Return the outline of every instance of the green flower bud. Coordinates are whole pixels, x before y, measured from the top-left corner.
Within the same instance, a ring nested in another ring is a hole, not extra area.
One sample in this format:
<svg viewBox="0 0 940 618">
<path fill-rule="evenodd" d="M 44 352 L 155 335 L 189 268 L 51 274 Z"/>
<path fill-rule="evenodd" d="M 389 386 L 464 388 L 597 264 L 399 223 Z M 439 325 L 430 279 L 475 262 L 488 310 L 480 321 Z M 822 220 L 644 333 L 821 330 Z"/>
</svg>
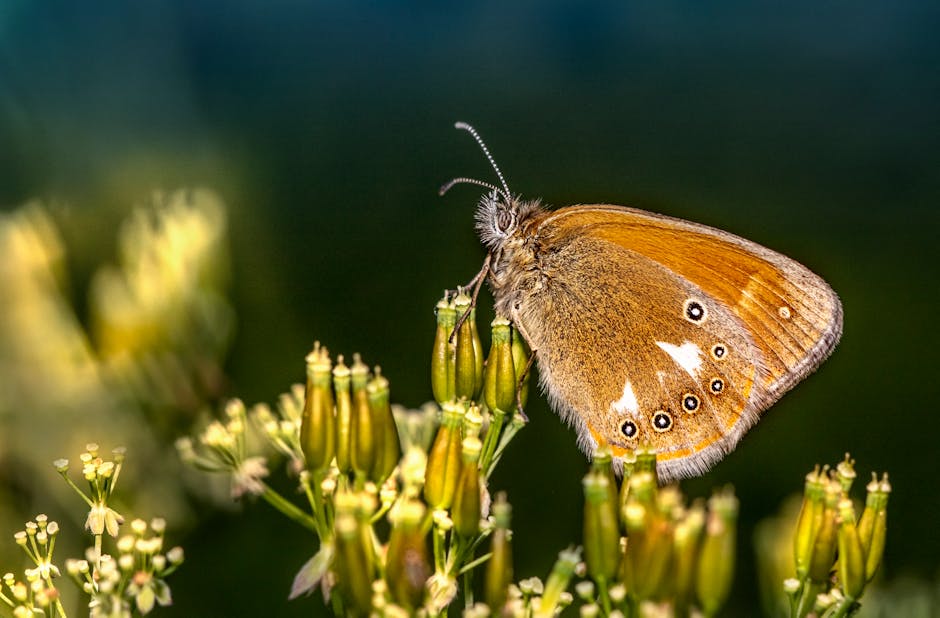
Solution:
<svg viewBox="0 0 940 618">
<path fill-rule="evenodd" d="M 300 436 L 302 449 L 305 455 L 307 470 L 316 471 L 325 469 L 334 457 L 335 423 L 331 383 L 331 362 L 326 348 L 321 348 L 318 342 L 306 359 L 307 367 L 307 381 Z"/>
<path fill-rule="evenodd" d="M 856 526 L 854 508 L 850 499 L 842 499 L 838 507 L 838 573 L 843 593 L 850 599 L 854 600 L 860 597 L 866 583 L 865 572 L 865 557 Z"/>
<path fill-rule="evenodd" d="M 684 518 L 675 525 L 673 536 L 674 559 L 672 573 L 675 595 L 676 615 L 687 615 L 693 594 L 693 584 L 698 556 L 699 542 L 702 536 L 706 520 L 704 507 L 700 502 L 690 508 Z"/>
<path fill-rule="evenodd" d="M 427 502 L 433 509 L 447 509 L 452 503 L 458 478 L 460 474 L 461 431 L 464 411 L 461 406 L 453 402 L 443 405 L 443 419 L 431 448 L 428 459 L 424 493 Z"/>
<path fill-rule="evenodd" d="M 458 534 L 464 537 L 472 537 L 478 534 L 480 530 L 481 506 L 480 473 L 478 465 L 482 444 L 477 437 L 468 437 L 462 441 L 462 461 L 461 470 L 454 496 L 452 514 L 454 526 Z"/>
<path fill-rule="evenodd" d="M 830 571 L 834 563 L 837 546 L 837 534 L 838 530 L 837 517 L 837 508 L 842 495 L 841 487 L 838 481 L 827 481 L 825 497 L 825 506 L 812 550 L 808 574 L 810 580 L 816 583 L 823 583 L 828 581 Z"/>
<path fill-rule="evenodd" d="M 865 575 L 866 581 L 870 581 L 874 576 L 881 562 L 885 544 L 888 500 L 891 490 L 887 473 L 885 473 L 880 483 L 873 473 L 873 481 L 867 485 L 866 504 L 858 525 L 858 529 L 860 540 L 865 557 Z"/>
<path fill-rule="evenodd" d="M 371 541 L 371 531 L 368 525 L 368 516 L 364 517 L 360 514 L 360 500 L 356 494 L 339 494 L 336 498 L 336 517 L 334 521 L 334 534 L 336 554 L 334 560 L 334 570 L 336 574 L 338 587 L 353 613 L 360 615 L 368 614 L 371 604 L 374 564 L 373 547 Z"/>
<path fill-rule="evenodd" d="M 454 300 L 454 306 L 458 321 L 465 313 L 469 312 L 467 319 L 461 324 L 455 338 L 455 396 L 459 398 L 474 399 L 478 393 L 478 385 L 482 385 L 483 379 L 482 371 L 483 367 L 482 348 L 475 326 L 475 309 L 471 308 L 471 298 L 465 294 L 461 293 Z"/>
<path fill-rule="evenodd" d="M 379 484 L 383 483 L 389 476 L 395 468 L 401 456 L 401 449 L 397 427 L 389 404 L 389 383 L 381 374 L 380 367 L 375 367 L 375 376 L 368 384 L 366 389 L 372 420 L 375 444 L 377 449 L 370 479 Z"/>
<path fill-rule="evenodd" d="M 583 480 L 585 499 L 583 532 L 584 556 L 589 576 L 596 581 L 610 582 L 616 573 L 620 558 L 620 537 L 617 513 L 617 500 L 616 491 L 612 493 L 608 476 L 602 470 L 596 470 L 589 473 Z"/>
<path fill-rule="evenodd" d="M 813 471 L 806 475 L 803 500 L 794 537 L 794 558 L 797 579 L 803 580 L 807 577 L 817 534 L 822 521 L 825 504 L 826 475 L 817 466 Z"/>
<path fill-rule="evenodd" d="M 855 469 L 854 470 L 855 461 L 851 459 L 850 454 L 846 453 L 843 461 L 836 466 L 836 477 L 840 484 L 843 494 L 848 494 L 857 476 Z"/>
<path fill-rule="evenodd" d="M 554 616 L 557 609 L 567 600 L 564 596 L 571 579 L 580 560 L 580 549 L 569 548 L 561 552 L 545 584 L 540 605 L 533 615 L 537 618 L 546 618 Z"/>
<path fill-rule="evenodd" d="M 697 571 L 696 590 L 701 608 L 706 615 L 714 615 L 724 603 L 729 593 L 733 577 L 736 540 L 736 523 L 738 511 L 738 502 L 730 488 L 722 492 L 714 494 L 709 500 L 709 508 Z"/>
<path fill-rule="evenodd" d="M 336 400 L 336 458 L 337 466 L 342 473 L 346 473 L 352 470 L 351 453 L 353 422 L 352 403 L 350 388 L 350 371 L 343 361 L 344 356 L 340 355 L 337 360 L 337 364 L 333 369 L 333 383 Z"/>
<path fill-rule="evenodd" d="M 400 503 L 389 515 L 392 525 L 386 559 L 386 580 L 389 592 L 394 602 L 410 611 L 421 606 L 424 595 L 425 583 L 431 574 L 431 567 L 426 539 L 421 527 L 427 510 L 418 500 Z"/>
<path fill-rule="evenodd" d="M 634 474 L 640 472 L 650 472 L 653 476 L 654 486 L 658 485 L 658 476 L 656 468 L 656 456 L 655 451 L 642 447 L 636 450 L 636 462 L 634 465 Z"/>
<path fill-rule="evenodd" d="M 369 378 L 369 369 L 361 360 L 358 354 L 355 354 L 351 372 L 352 394 L 352 412 L 351 463 L 353 469 L 358 477 L 367 478 L 375 466 L 377 446 L 376 439 L 376 432 L 368 399 L 367 386 Z"/>
<path fill-rule="evenodd" d="M 607 478 L 608 482 L 607 487 L 608 487 L 610 502 L 615 507 L 615 518 L 619 510 L 619 491 L 617 485 L 616 478 L 613 471 L 613 464 L 611 448 L 606 442 L 602 442 L 598 447 L 594 455 L 591 466 L 592 471 Z"/>
<path fill-rule="evenodd" d="M 491 347 L 484 378 L 484 400 L 490 410 L 498 410 L 508 414 L 514 407 L 517 386 L 512 351 L 510 322 L 504 318 L 498 317 L 491 323 L 492 331 Z"/>
<path fill-rule="evenodd" d="M 452 303 L 448 302 L 446 296 L 436 305 L 436 318 L 437 324 L 432 351 L 431 366 L 431 379 L 433 395 L 438 404 L 453 400 L 455 395 L 455 346 L 449 341 L 456 322 L 456 311 Z"/>
<path fill-rule="evenodd" d="M 501 492 L 497 495 L 493 508 L 494 528 L 491 539 L 491 556 L 486 566 L 484 588 L 486 602 L 495 615 L 499 615 L 506 602 L 509 587 L 513 579 L 513 572 L 510 525 L 511 513 L 511 507 L 506 500 L 506 494 Z"/>
<path fill-rule="evenodd" d="M 527 403 L 531 373 L 527 371 L 530 353 L 529 349 L 518 330 L 512 329 L 512 353 L 517 387 L 519 390 L 519 399 L 522 406 L 525 407 Z"/>
</svg>

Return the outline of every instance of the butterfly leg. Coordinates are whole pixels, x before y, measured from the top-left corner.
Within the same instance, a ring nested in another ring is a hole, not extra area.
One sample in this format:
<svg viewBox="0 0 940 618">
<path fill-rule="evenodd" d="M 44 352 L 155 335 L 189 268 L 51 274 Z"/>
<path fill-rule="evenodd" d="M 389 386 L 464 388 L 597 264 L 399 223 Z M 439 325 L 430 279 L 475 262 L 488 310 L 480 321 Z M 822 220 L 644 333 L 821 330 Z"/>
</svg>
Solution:
<svg viewBox="0 0 940 618">
<path fill-rule="evenodd" d="M 468 318 L 472 309 L 476 306 L 478 295 L 483 283 L 485 280 L 490 268 L 492 257 L 491 253 L 488 252 L 481 269 L 465 287 L 473 286 L 473 290 L 470 304 L 466 311 L 459 317 L 451 334 L 449 340 L 452 344 L 455 337 L 461 326 Z"/>
</svg>

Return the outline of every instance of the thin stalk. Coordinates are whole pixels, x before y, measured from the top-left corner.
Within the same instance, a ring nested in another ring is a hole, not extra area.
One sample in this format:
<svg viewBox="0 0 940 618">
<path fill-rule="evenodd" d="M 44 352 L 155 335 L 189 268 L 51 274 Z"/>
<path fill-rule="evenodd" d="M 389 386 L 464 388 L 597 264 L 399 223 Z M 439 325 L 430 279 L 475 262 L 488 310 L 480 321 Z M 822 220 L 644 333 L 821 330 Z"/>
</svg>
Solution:
<svg viewBox="0 0 940 618">
<path fill-rule="evenodd" d="M 262 482 L 264 490 L 260 496 L 273 507 L 287 517 L 305 528 L 314 532 L 320 534 L 318 523 L 306 513 L 282 496 L 268 485 Z"/>
</svg>

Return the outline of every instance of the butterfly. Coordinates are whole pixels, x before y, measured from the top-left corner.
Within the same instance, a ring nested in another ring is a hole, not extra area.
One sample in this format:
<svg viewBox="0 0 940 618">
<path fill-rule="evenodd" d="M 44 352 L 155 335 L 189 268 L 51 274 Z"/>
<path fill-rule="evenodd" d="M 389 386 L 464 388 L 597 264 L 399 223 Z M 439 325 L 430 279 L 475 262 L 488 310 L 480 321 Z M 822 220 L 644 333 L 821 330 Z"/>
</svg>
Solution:
<svg viewBox="0 0 940 618">
<path fill-rule="evenodd" d="M 702 474 L 729 453 L 768 408 L 830 356 L 842 333 L 842 306 L 836 294 L 824 280 L 793 259 L 719 229 L 634 208 L 603 204 L 581 204 L 550 210 L 537 201 L 514 196 L 483 141 L 471 125 L 460 122 L 454 126 L 472 134 L 499 178 L 500 186 L 469 178 L 457 177 L 440 188 L 442 195 L 456 184 L 469 183 L 488 188 L 476 210 L 476 226 L 488 256 L 474 281 L 476 292 L 485 278 L 492 292 L 497 313 L 509 318 L 528 344 L 537 363 L 540 383 L 553 409 L 576 430 L 580 448 L 590 457 L 601 443 L 609 444 L 617 464 L 639 447 L 655 450 L 660 481 L 667 482 Z"/>
</svg>

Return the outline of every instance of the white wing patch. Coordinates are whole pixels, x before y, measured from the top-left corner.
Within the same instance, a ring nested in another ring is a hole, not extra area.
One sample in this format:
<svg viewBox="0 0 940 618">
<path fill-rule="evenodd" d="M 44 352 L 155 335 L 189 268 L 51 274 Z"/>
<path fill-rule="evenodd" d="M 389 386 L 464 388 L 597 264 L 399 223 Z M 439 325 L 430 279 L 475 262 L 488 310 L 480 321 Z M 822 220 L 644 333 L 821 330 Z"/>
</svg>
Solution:
<svg viewBox="0 0 940 618">
<path fill-rule="evenodd" d="M 698 378 L 698 372 L 702 364 L 702 354 L 701 350 L 696 344 L 686 341 L 680 346 L 664 342 L 657 341 L 656 344 L 693 378 Z"/>
<path fill-rule="evenodd" d="M 620 414 L 628 413 L 635 416 L 639 413 L 639 406 L 638 401 L 634 392 L 630 381 L 627 379 L 624 385 L 622 397 L 618 400 L 611 403 L 611 408 L 615 411 Z"/>
</svg>

